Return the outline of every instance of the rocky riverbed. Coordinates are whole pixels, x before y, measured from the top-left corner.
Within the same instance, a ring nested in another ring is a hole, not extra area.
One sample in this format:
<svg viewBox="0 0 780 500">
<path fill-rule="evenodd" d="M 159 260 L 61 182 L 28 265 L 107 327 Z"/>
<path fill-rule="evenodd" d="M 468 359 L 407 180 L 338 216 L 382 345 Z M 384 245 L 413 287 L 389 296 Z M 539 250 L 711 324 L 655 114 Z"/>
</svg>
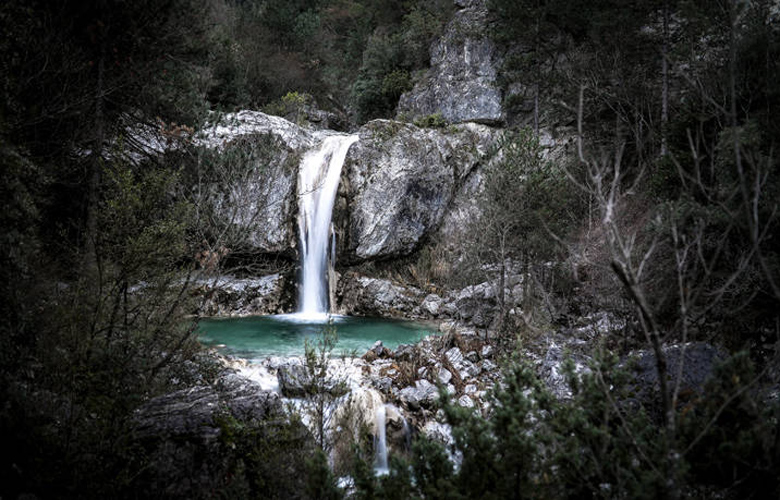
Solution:
<svg viewBox="0 0 780 500">
<path fill-rule="evenodd" d="M 262 434 L 286 421 L 300 422 L 293 432 L 295 446 L 313 449 L 316 443 L 326 443 L 333 471 L 348 471 L 354 442 L 378 453 L 408 453 L 415 436 L 423 435 L 451 446 L 453 435 L 439 406 L 440 391 L 445 391 L 454 404 L 471 409 L 488 419 L 491 413 L 490 391 L 500 385 L 508 355 L 493 339 L 487 339 L 480 331 L 448 321 L 440 324 L 440 334 L 391 350 L 378 341 L 360 357 L 328 358 L 324 366 L 301 357 L 269 357 L 256 362 L 209 353 L 215 375 L 206 382 L 152 399 L 135 412 L 135 439 L 156 457 L 148 473 L 154 485 L 166 483 L 178 494 L 212 485 L 224 467 L 203 457 L 230 455 L 237 430 Z M 592 345 L 616 334 L 624 325 L 606 312 L 581 318 L 577 324 L 538 336 L 512 354 L 530 365 L 556 398 L 563 399 L 572 396 L 564 374 L 564 363 L 571 358 L 576 373 L 588 373 Z M 680 390 L 694 394 L 700 391 L 722 354 L 710 345 L 693 343 L 665 348 L 671 374 L 682 359 L 686 364 Z M 653 399 L 659 381 L 654 376 L 655 357 L 649 351 L 635 351 L 621 362 L 632 369 L 636 398 Z M 181 478 L 179 472 L 195 466 L 199 471 L 191 478 Z M 382 467 L 382 458 L 377 455 L 375 466 Z M 301 419 L 289 419 L 293 412 Z"/>
</svg>

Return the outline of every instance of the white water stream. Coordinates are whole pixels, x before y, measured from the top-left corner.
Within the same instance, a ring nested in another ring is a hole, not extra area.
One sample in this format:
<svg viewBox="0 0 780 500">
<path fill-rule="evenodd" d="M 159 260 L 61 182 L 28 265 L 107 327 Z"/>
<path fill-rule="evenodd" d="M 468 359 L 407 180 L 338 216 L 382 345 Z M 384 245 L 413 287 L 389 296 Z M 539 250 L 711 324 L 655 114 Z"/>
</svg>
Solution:
<svg viewBox="0 0 780 500">
<path fill-rule="evenodd" d="M 302 264 L 298 316 L 311 320 L 326 319 L 329 309 L 329 270 L 328 261 L 335 258 L 335 237 L 332 233 L 331 224 L 332 213 L 343 164 L 350 146 L 358 140 L 358 135 L 333 135 L 325 138 L 319 148 L 306 153 L 300 165 L 298 186 L 299 202 L 299 233 L 301 244 Z M 333 246 L 329 253 L 329 245 Z"/>
<path fill-rule="evenodd" d="M 377 474 L 384 475 L 389 473 L 387 445 L 386 440 L 386 408 L 384 404 L 378 406 L 376 409 L 375 418 L 376 432 L 374 440 L 375 458 L 375 470 Z"/>
</svg>

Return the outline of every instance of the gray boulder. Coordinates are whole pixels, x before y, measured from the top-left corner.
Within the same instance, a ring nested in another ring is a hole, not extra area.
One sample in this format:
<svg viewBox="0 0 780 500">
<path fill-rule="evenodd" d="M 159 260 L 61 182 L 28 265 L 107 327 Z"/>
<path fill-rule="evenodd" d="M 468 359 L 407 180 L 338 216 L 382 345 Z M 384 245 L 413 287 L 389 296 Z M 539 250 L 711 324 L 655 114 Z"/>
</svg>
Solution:
<svg viewBox="0 0 780 500">
<path fill-rule="evenodd" d="M 294 216 L 297 203 L 296 190 L 297 165 L 301 154 L 316 144 L 327 133 L 311 131 L 282 118 L 254 111 L 243 111 L 223 116 L 207 126 L 196 135 L 194 143 L 217 151 L 227 158 L 235 158 L 234 162 L 220 168 L 223 177 L 217 177 L 199 189 L 202 204 L 213 211 L 216 223 L 230 240 L 231 249 L 254 253 L 290 253 L 295 244 L 296 233 Z"/>
<path fill-rule="evenodd" d="M 453 347 L 445 353 L 446 357 L 451 364 L 456 367 L 462 363 L 464 359 L 463 354 L 458 347 Z"/>
<path fill-rule="evenodd" d="M 467 395 L 464 395 L 459 398 L 457 402 L 459 406 L 467 408 L 472 408 L 476 405 L 475 404 L 473 399 Z"/>
<path fill-rule="evenodd" d="M 443 304 L 443 299 L 439 295 L 435 294 L 428 294 L 424 299 L 421 305 L 421 312 L 426 313 L 432 317 L 437 317 L 442 312 Z"/>
<path fill-rule="evenodd" d="M 287 397 L 303 397 L 307 395 L 312 383 L 310 375 L 303 365 L 290 363 L 279 367 L 277 371 L 277 376 L 281 393 Z"/>
<path fill-rule="evenodd" d="M 220 115 L 215 114 L 215 119 L 210 121 L 194 138 L 195 144 L 211 148 L 223 148 L 238 138 L 260 134 L 272 134 L 276 137 L 288 148 L 299 151 L 307 149 L 313 146 L 319 137 L 317 133 L 301 127 L 290 121 L 280 117 L 266 114 L 258 111 L 244 110 L 238 112 Z"/>
<path fill-rule="evenodd" d="M 454 298 L 446 309 L 450 310 L 453 316 L 457 315 L 459 319 L 477 327 L 486 327 L 491 324 L 497 312 L 497 308 L 498 304 L 494 289 L 488 281 L 483 283 L 466 287 L 455 294 Z"/>
<path fill-rule="evenodd" d="M 411 410 L 416 410 L 422 408 L 431 408 L 435 403 L 438 396 L 438 391 L 435 385 L 424 379 L 416 380 L 414 386 L 407 387 L 401 390 L 399 394 L 399 399 Z"/>
<path fill-rule="evenodd" d="M 590 372 L 588 366 L 589 358 L 581 354 L 577 354 L 572 352 L 567 352 L 567 349 L 561 345 L 551 342 L 548 347 L 546 352 L 540 362 L 537 369 L 540 376 L 554 396 L 558 399 L 566 399 L 571 397 L 572 393 L 564 369 L 564 364 L 569 357 L 574 363 L 574 372 L 579 376 Z"/>
<path fill-rule="evenodd" d="M 355 194 L 350 202 L 348 252 L 360 259 L 406 255 L 416 249 L 421 238 L 427 233 L 436 229 L 451 199 L 455 185 L 455 168 L 445 160 L 452 152 L 449 143 L 413 126 L 394 122 L 374 122 L 361 129 L 361 141 L 353 147 L 348 177 L 350 190 Z M 384 138 L 381 133 L 395 128 L 395 134 Z"/>
<path fill-rule="evenodd" d="M 283 396 L 292 398 L 303 397 L 318 393 L 328 393 L 336 397 L 344 394 L 348 391 L 343 382 L 335 377 L 327 375 L 324 379 L 318 379 L 310 373 L 307 367 L 297 362 L 289 362 L 277 368 L 277 377 L 280 390 Z"/>
<path fill-rule="evenodd" d="M 399 409 L 392 405 L 386 405 L 386 438 L 388 447 L 395 452 L 408 452 L 411 447 L 411 432 L 408 423 Z"/>
<path fill-rule="evenodd" d="M 489 128 L 475 124 L 467 124 L 444 131 L 419 128 L 409 124 L 386 120 L 374 120 L 359 130 L 360 140 L 349 150 L 340 186 L 341 198 L 335 209 L 340 257 L 350 262 L 405 256 L 418 249 L 423 241 L 437 230 L 461 182 L 487 153 L 488 146 L 493 140 L 494 134 Z"/>
<path fill-rule="evenodd" d="M 210 386 L 197 386 L 157 397 L 144 404 L 135 414 L 135 433 L 138 438 L 169 436 L 191 436 L 204 441 L 216 438 L 220 432 L 215 421 L 215 417 L 219 408 L 219 397 L 215 389 Z"/>
<path fill-rule="evenodd" d="M 413 89 L 401 96 L 398 106 L 398 115 L 413 118 L 439 113 L 448 121 L 455 123 L 471 121 L 489 124 L 501 124 L 505 119 L 502 107 L 502 94 L 496 82 L 497 70 L 501 63 L 501 59 L 494 44 L 487 35 L 488 31 L 486 0 L 456 0 L 455 4 L 459 9 L 445 30 L 444 35 L 431 46 L 431 67 Z"/>
<path fill-rule="evenodd" d="M 153 157 L 174 152 L 184 145 L 194 145 L 212 151 L 213 155 L 205 155 L 193 185 L 189 186 L 196 195 L 199 209 L 210 216 L 214 231 L 221 233 L 232 250 L 252 251 L 262 253 L 278 253 L 289 250 L 293 235 L 291 223 L 295 199 L 295 177 L 298 154 L 314 145 L 324 133 L 308 131 L 282 118 L 254 111 L 243 110 L 237 113 L 212 115 L 212 120 L 196 133 L 186 127 L 170 131 L 163 121 L 158 126 L 144 125 L 126 129 L 124 133 L 132 147 L 129 160 L 137 164 Z"/>
<path fill-rule="evenodd" d="M 296 230 L 293 216 L 297 199 L 295 191 L 297 171 L 294 167 L 297 160 L 293 151 L 280 148 L 273 161 L 266 164 L 257 163 L 246 166 L 247 170 L 246 175 L 226 186 L 220 186 L 225 192 L 216 202 L 216 212 L 223 222 L 241 235 L 242 242 L 250 250 L 263 253 L 283 253 L 293 247 Z"/>
<path fill-rule="evenodd" d="M 411 361 L 414 359 L 416 352 L 416 348 L 414 344 L 400 344 L 396 349 L 393 354 L 393 358 L 398 361 Z"/>
<path fill-rule="evenodd" d="M 219 379 L 216 384 L 216 388 L 221 397 L 221 402 L 234 418 L 243 422 L 248 422 L 252 421 L 259 422 L 281 411 L 282 404 L 278 393 L 271 391 L 264 390 L 256 383 L 242 376 L 232 373 L 228 373 Z"/>
<path fill-rule="evenodd" d="M 283 403 L 277 393 L 262 390 L 253 382 L 228 370 L 212 385 L 202 385 L 178 391 L 152 399 L 139 408 L 134 415 L 133 450 L 144 450 L 144 466 L 140 468 L 132 486 L 134 495 L 143 498 L 202 498 L 205 492 L 223 491 L 226 477 L 231 477 L 240 484 L 246 479 L 230 465 L 246 457 L 242 432 L 250 433 L 253 439 L 275 448 L 280 455 L 268 458 L 285 465 L 286 470 L 277 469 L 290 484 L 302 482 L 296 479 L 305 475 L 304 461 L 295 461 L 295 457 L 313 449 L 314 444 L 310 435 L 301 422 L 286 424 L 285 443 L 295 442 L 291 452 L 278 446 L 278 429 L 284 415 Z M 300 484 L 297 491 L 304 487 Z"/>
</svg>

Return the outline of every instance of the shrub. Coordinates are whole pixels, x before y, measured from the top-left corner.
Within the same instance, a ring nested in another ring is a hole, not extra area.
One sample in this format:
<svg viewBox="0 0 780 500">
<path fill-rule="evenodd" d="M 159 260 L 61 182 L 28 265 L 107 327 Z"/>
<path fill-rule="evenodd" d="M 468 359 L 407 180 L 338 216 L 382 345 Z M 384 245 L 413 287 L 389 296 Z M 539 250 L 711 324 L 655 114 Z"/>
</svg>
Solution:
<svg viewBox="0 0 780 500">
<path fill-rule="evenodd" d="M 414 125 L 418 127 L 425 128 L 442 128 L 447 127 L 448 123 L 443 117 L 440 113 L 435 113 L 430 115 L 420 117 L 414 120 Z"/>
<path fill-rule="evenodd" d="M 263 111 L 266 113 L 287 118 L 299 125 L 303 124 L 307 117 L 306 111 L 306 107 L 311 105 L 314 99 L 310 94 L 303 92 L 292 91 L 287 93 L 279 99 L 272 102 L 263 107 Z"/>
</svg>

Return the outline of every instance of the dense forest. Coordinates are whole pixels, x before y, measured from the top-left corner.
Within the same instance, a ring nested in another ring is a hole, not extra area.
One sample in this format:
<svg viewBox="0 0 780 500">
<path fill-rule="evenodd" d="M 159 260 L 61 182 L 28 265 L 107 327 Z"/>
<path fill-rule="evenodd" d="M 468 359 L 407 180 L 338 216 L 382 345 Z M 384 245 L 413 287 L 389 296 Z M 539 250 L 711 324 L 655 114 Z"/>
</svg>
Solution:
<svg viewBox="0 0 780 500">
<path fill-rule="evenodd" d="M 454 250 L 433 242 L 400 260 L 365 265 L 435 291 L 470 284 L 478 273 L 497 283 L 497 315 L 485 336 L 501 351 L 504 379 L 490 388 L 491 418 L 455 405 L 442 390 L 439 417 L 453 428 L 451 447 L 420 435 L 404 456 L 391 457 L 389 475 L 374 476 L 365 442 L 351 443 L 354 460 L 338 472 L 295 417 L 248 424 L 224 417 L 218 444 L 189 471 L 170 472 L 218 478 L 186 495 L 202 498 L 775 498 L 780 492 L 780 267 L 777 153 L 780 123 L 780 5 L 771 0 L 5 0 L 0 6 L 0 147 L 2 210 L 0 362 L 0 498 L 176 498 L 151 471 L 150 450 L 136 436 L 135 411 L 154 397 L 213 380 L 218 362 L 197 342 L 198 278 L 262 265 L 230 250 L 241 246 L 203 210 L 196 186 L 201 176 L 226 177 L 235 154 L 268 158 L 265 142 L 220 156 L 188 141 L 193 132 L 235 110 L 254 109 L 307 126 L 318 112 L 328 115 L 328 128 L 350 132 L 377 118 L 411 121 L 415 127 L 447 131 L 454 126 L 438 114 L 410 118 L 396 111 L 401 96 L 414 90 L 431 66 L 431 51 L 458 10 L 484 4 L 488 21 L 483 33 L 499 53 L 496 84 L 502 92 L 503 121 L 488 124 L 502 134 L 483 173 L 479 216 L 464 225 L 463 245 Z M 551 332 L 564 333 L 592 311 L 606 311 L 624 323 L 619 333 L 601 336 L 587 347 L 593 363 L 584 374 L 566 362 L 569 398 L 555 398 L 522 356 Z M 712 345 L 721 360 L 705 386 L 681 390 L 686 344 Z M 657 392 L 643 394 L 623 360 L 629 352 L 649 351 Z M 524 277 L 523 314 L 517 314 L 504 296 L 505 262 L 515 263 Z M 155 129 L 178 149 L 165 155 L 150 154 L 132 130 Z M 550 160 L 540 139 L 545 133 L 567 138 L 567 153 Z M 350 476 L 349 489 L 334 477 Z"/>
</svg>

